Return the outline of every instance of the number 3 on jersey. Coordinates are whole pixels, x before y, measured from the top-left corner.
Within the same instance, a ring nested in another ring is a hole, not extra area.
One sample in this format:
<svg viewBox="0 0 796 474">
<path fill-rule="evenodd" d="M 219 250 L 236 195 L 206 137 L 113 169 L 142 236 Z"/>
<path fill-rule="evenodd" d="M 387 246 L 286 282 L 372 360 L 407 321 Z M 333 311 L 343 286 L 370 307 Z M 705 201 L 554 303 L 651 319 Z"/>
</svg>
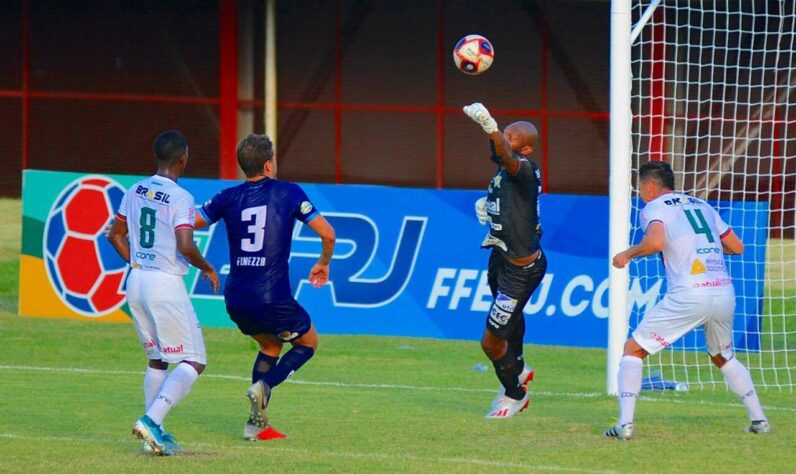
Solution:
<svg viewBox="0 0 796 474">
<path fill-rule="evenodd" d="M 699 209 L 695 209 L 693 210 L 684 210 L 686 216 L 691 226 L 696 234 L 704 234 L 707 238 L 709 243 L 714 243 L 715 240 L 705 219 L 701 210 Z"/>
<path fill-rule="evenodd" d="M 246 228 L 251 237 L 241 239 L 241 250 L 248 252 L 257 252 L 263 249 L 264 241 L 264 237 L 265 231 L 267 206 L 255 206 L 257 207 L 246 208 L 241 211 L 241 222 L 254 222 Z"/>
</svg>

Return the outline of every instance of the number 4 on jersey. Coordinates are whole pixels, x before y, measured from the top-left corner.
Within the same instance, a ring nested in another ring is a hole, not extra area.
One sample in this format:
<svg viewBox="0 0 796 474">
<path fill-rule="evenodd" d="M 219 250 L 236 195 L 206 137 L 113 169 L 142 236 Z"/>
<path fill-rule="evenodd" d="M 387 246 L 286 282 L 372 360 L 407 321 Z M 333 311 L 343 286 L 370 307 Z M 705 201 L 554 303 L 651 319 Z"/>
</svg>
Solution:
<svg viewBox="0 0 796 474">
<path fill-rule="evenodd" d="M 693 210 L 684 210 L 686 216 L 691 226 L 696 234 L 704 234 L 707 238 L 709 243 L 714 243 L 715 240 L 705 219 L 701 210 L 699 209 L 695 209 Z"/>
</svg>

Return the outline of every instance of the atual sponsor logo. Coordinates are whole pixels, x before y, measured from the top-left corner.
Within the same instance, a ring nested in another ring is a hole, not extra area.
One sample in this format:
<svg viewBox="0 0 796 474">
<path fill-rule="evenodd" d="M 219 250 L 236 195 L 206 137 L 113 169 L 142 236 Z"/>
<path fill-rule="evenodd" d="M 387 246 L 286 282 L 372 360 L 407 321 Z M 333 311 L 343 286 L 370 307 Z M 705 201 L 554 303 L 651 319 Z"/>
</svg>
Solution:
<svg viewBox="0 0 796 474">
<path fill-rule="evenodd" d="M 654 332 L 650 332 L 650 338 L 656 341 L 659 345 L 666 347 L 670 347 L 671 343 L 667 341 L 664 337 Z"/>
<path fill-rule="evenodd" d="M 184 344 L 180 344 L 176 346 L 166 346 L 162 347 L 161 352 L 166 353 L 180 353 L 184 352 Z"/>
</svg>

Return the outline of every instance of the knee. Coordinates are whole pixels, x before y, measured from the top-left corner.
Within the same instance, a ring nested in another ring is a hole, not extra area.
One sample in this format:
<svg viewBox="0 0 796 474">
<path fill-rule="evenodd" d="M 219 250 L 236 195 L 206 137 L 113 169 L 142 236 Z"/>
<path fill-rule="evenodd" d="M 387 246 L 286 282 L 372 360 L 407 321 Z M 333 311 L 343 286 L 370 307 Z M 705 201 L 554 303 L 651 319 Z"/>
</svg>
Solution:
<svg viewBox="0 0 796 474">
<path fill-rule="evenodd" d="M 206 368 L 206 364 L 202 364 L 197 362 L 187 362 L 196 370 L 197 374 L 201 375 L 205 369 Z"/>
<path fill-rule="evenodd" d="M 718 355 L 710 356 L 711 360 L 716 367 L 721 369 L 721 368 L 729 361 L 720 354 L 716 354 Z"/>
<path fill-rule="evenodd" d="M 318 339 L 317 337 L 313 339 L 315 340 L 311 340 L 309 344 L 304 344 L 305 346 L 310 348 L 315 352 L 317 352 L 318 348 Z"/>
<path fill-rule="evenodd" d="M 319 338 L 317 333 L 312 329 L 302 336 L 296 339 L 292 342 L 293 346 L 304 346 L 309 348 L 313 350 L 313 351 L 317 351 Z"/>
<path fill-rule="evenodd" d="M 499 359 L 505 355 L 506 349 L 506 341 L 498 338 L 486 331 L 481 341 L 481 348 L 490 360 L 495 360 Z"/>
<path fill-rule="evenodd" d="M 168 363 L 165 362 L 159 359 L 154 360 L 150 359 L 147 365 L 151 368 L 159 370 L 167 370 L 168 368 Z"/>
<path fill-rule="evenodd" d="M 624 346 L 624 351 L 623 355 L 628 356 L 636 357 L 643 360 L 649 353 L 644 349 L 631 337 L 626 342 Z"/>
<path fill-rule="evenodd" d="M 315 356 L 313 355 L 317 352 L 318 344 L 316 339 L 313 343 L 302 343 L 294 342 L 293 345 L 293 349 L 297 348 L 299 349 L 303 348 L 311 351 L 311 353 L 310 357 Z"/>
</svg>

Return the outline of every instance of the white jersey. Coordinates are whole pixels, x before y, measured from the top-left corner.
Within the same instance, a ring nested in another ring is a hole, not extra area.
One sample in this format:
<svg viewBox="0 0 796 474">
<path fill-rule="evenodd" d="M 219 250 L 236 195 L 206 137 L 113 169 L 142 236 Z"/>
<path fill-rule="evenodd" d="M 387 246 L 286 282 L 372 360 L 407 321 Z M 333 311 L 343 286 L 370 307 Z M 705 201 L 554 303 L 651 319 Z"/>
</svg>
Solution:
<svg viewBox="0 0 796 474">
<path fill-rule="evenodd" d="M 151 271 L 160 271 L 177 275 L 185 275 L 188 271 L 188 263 L 177 249 L 175 232 L 181 228 L 193 228 L 195 221 L 194 199 L 192 195 L 168 178 L 156 175 L 138 182 L 129 188 L 123 198 L 116 216 L 119 219 L 127 221 L 130 251 L 131 267 Z"/>
<path fill-rule="evenodd" d="M 725 265 L 723 247 L 720 240 L 730 232 L 730 228 L 713 208 L 703 200 L 680 193 L 667 193 L 646 204 L 640 213 L 641 228 L 646 232 L 650 224 L 657 221 L 664 225 L 666 243 L 662 253 L 666 271 L 668 291 L 670 293 L 686 290 L 702 292 L 725 292 L 732 289 L 732 283 Z"/>
</svg>

